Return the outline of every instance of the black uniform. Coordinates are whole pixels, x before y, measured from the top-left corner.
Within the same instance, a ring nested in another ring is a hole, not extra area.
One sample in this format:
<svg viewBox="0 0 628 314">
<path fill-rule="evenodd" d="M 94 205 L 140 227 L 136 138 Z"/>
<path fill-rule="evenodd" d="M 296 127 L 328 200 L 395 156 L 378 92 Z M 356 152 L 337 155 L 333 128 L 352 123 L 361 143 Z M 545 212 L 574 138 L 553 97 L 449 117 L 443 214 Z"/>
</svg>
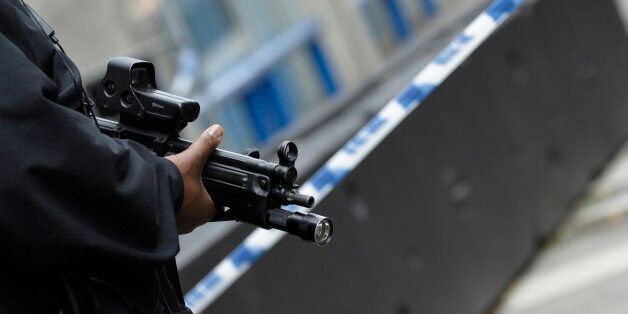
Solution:
<svg viewBox="0 0 628 314">
<path fill-rule="evenodd" d="M 180 173 L 170 161 L 155 156 L 143 146 L 133 142 L 108 138 L 100 133 L 92 120 L 80 112 L 82 108 L 75 81 L 81 82 L 75 66 L 62 52 L 58 51 L 19 0 L 0 0 L 0 313 L 15 312 L 22 313 L 41 312 L 58 313 L 60 307 L 67 307 L 67 286 L 74 286 L 79 301 L 96 294 L 106 295 L 97 304 L 102 309 L 119 301 L 130 308 L 152 311 L 169 311 L 167 301 L 178 284 L 167 282 L 163 265 L 172 260 L 178 251 L 175 215 L 182 200 L 183 188 Z"/>
</svg>

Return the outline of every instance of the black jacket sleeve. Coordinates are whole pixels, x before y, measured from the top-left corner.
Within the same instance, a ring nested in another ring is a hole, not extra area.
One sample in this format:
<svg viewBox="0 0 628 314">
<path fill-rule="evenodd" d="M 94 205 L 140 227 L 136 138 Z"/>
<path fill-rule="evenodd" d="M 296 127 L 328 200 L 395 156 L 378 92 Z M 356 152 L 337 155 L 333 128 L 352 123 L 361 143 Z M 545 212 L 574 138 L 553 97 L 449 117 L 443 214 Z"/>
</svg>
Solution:
<svg viewBox="0 0 628 314">
<path fill-rule="evenodd" d="M 73 267 L 98 263 L 156 265 L 171 259 L 179 251 L 175 215 L 183 195 L 182 181 L 179 172 L 170 161 L 153 155 L 149 150 L 134 142 L 112 139 L 100 133 L 92 120 L 74 110 L 58 103 L 62 91 L 51 73 L 46 73 L 38 63 L 49 57 L 39 54 L 37 45 L 41 41 L 14 39 L 25 34 L 34 34 L 34 24 L 23 19 L 10 23 L 0 15 L 0 248 L 4 261 L 17 268 L 39 269 Z M 56 64 L 48 72 L 57 71 Z"/>
</svg>

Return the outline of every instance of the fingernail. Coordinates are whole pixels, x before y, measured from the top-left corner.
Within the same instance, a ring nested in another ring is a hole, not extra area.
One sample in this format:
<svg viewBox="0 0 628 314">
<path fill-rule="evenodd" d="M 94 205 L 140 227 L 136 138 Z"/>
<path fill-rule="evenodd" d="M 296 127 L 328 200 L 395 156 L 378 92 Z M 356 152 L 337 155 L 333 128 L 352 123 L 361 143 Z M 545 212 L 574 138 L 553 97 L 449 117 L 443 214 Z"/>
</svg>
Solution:
<svg viewBox="0 0 628 314">
<path fill-rule="evenodd" d="M 218 140 L 221 140 L 223 136 L 224 132 L 222 126 L 221 126 L 217 124 L 213 124 L 208 130 L 208 134 L 214 138 Z"/>
</svg>

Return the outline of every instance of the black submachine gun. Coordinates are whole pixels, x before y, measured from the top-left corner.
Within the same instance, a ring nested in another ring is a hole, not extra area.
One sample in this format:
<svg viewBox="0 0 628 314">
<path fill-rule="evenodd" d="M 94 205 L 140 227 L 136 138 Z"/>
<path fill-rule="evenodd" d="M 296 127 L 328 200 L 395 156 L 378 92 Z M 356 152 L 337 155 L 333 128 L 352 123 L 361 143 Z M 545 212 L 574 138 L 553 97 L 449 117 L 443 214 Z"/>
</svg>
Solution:
<svg viewBox="0 0 628 314">
<path fill-rule="evenodd" d="M 282 205 L 296 205 L 311 208 L 315 201 L 312 196 L 300 194 L 296 189 L 297 170 L 294 166 L 298 153 L 297 147 L 293 142 L 285 141 L 278 148 L 279 164 L 261 160 L 259 151 L 250 148 L 245 155 L 218 149 L 209 157 L 202 173 L 202 181 L 218 209 L 218 214 L 212 221 L 236 220 L 246 222 L 267 229 L 276 228 L 321 245 L 327 244 L 332 237 L 333 225 L 329 218 L 314 214 L 282 209 Z M 191 143 L 179 137 L 179 132 L 190 122 L 194 121 L 198 116 L 200 109 L 198 102 L 158 90 L 155 81 L 155 70 L 152 63 L 126 57 L 116 57 L 109 61 L 106 73 L 99 86 L 95 99 L 95 103 L 101 116 L 97 118 L 101 132 L 115 138 L 134 140 L 144 145 L 160 156 L 179 153 L 187 148 Z M 117 121 L 106 117 L 118 116 Z"/>
</svg>

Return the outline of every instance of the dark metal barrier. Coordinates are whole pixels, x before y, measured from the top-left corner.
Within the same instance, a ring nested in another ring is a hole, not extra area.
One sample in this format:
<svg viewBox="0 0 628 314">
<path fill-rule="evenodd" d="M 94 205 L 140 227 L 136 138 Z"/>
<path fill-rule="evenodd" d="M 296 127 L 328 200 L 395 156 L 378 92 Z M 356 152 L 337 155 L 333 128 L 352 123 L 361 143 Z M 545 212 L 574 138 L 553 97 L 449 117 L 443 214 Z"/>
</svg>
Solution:
<svg viewBox="0 0 628 314">
<path fill-rule="evenodd" d="M 545 239 L 573 200 L 610 157 L 628 133 L 628 42 L 612 1 L 568 0 L 542 0 L 528 2 L 510 21 L 488 40 L 379 146 L 316 208 L 335 219 L 335 240 L 323 250 L 294 241 L 283 241 L 208 308 L 212 313 L 474 313 L 486 310 L 531 256 L 540 240 Z M 207 263 L 214 264 L 239 242 L 248 229 L 239 229 L 235 235 L 212 250 Z M 203 271 L 191 269 L 182 274 L 184 288 L 189 288 Z"/>
</svg>

